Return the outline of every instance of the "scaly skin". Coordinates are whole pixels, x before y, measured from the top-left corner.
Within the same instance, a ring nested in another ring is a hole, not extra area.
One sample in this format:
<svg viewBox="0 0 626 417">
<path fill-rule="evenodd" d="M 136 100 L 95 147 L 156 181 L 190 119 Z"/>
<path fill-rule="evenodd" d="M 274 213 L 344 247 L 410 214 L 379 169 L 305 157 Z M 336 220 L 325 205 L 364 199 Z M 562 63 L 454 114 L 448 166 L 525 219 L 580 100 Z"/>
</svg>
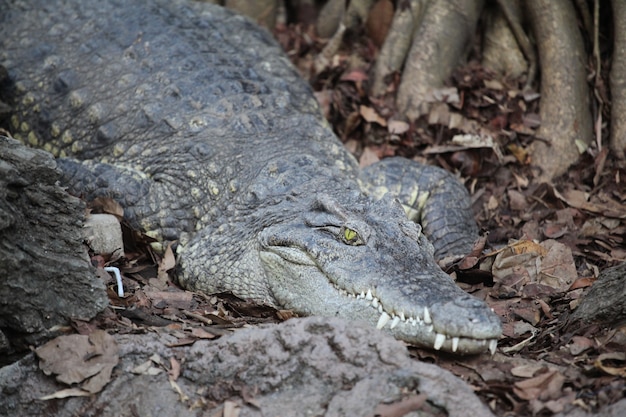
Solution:
<svg viewBox="0 0 626 417">
<path fill-rule="evenodd" d="M 484 303 L 461 291 L 435 263 L 434 250 L 440 256 L 469 250 L 476 233 L 466 191 L 448 172 L 399 159 L 388 160 L 363 172 L 327 126 L 308 86 L 304 83 L 270 36 L 245 19 L 214 6 L 180 1 L 129 2 L 124 0 L 0 0 L 0 62 L 10 75 L 0 86 L 0 98 L 15 108 L 10 127 L 17 138 L 55 153 L 69 189 L 88 198 L 108 195 L 120 201 L 130 222 L 162 242 L 179 240 L 180 282 L 185 288 L 207 292 L 225 291 L 299 313 L 341 317 L 366 321 L 412 343 L 462 353 L 474 353 L 492 349 L 501 333 L 500 321 Z M 422 235 L 420 226 L 406 218 L 402 205 L 433 239 L 433 245 Z"/>
</svg>

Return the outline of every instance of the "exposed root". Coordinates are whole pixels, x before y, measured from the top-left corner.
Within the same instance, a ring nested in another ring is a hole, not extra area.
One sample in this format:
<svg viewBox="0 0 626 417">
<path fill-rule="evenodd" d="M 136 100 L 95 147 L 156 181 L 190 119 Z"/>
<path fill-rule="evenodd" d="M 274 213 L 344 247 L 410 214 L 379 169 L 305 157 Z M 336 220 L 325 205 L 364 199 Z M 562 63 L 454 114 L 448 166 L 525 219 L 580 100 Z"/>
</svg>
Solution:
<svg viewBox="0 0 626 417">
<path fill-rule="evenodd" d="M 429 98 L 433 90 L 443 87 L 444 83 L 466 52 L 474 33 L 478 18 L 483 6 L 483 0 L 455 0 L 447 1 L 435 0 L 428 5 L 421 24 L 413 38 L 411 49 L 405 65 L 397 98 L 397 104 L 399 111 L 412 121 L 427 113 L 429 109 Z"/>
<path fill-rule="evenodd" d="M 614 0 L 611 2 L 613 9 L 614 27 L 614 48 L 612 65 L 610 75 L 610 86 L 612 99 L 611 118 L 610 146 L 612 151 L 621 159 L 625 158 L 626 146 L 626 3 L 621 0 Z"/>
<path fill-rule="evenodd" d="M 541 106 L 540 115 L 542 123 L 536 135 L 546 141 L 535 141 L 531 147 L 532 162 L 541 169 L 540 179 L 546 181 L 565 172 L 578 158 L 580 153 L 584 152 L 592 137 L 592 124 L 589 106 L 589 89 L 587 84 L 585 67 L 587 60 L 581 35 L 577 26 L 571 23 L 577 21 L 574 9 L 570 2 L 556 2 L 549 0 L 528 0 L 526 4 L 537 43 L 541 64 Z"/>
</svg>

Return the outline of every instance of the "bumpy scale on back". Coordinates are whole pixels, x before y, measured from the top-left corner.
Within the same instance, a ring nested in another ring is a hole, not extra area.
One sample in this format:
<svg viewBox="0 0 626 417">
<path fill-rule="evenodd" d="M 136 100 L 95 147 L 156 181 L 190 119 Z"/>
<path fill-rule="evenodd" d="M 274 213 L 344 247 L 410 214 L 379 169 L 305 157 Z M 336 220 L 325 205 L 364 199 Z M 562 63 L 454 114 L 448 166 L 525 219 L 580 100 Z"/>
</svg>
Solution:
<svg viewBox="0 0 626 417">
<path fill-rule="evenodd" d="M 247 20 L 215 6 L 193 2 L 156 0 L 143 2 L 116 0 L 0 0 L 0 62 L 10 74 L 0 87 L 0 98 L 15 108 L 10 127 L 17 138 L 55 153 L 71 190 L 88 198 L 111 195 L 125 207 L 125 215 L 133 224 L 162 241 L 180 240 L 180 285 L 205 292 L 226 291 L 300 313 L 364 320 L 408 342 L 466 354 L 495 349 L 501 330 L 500 321 L 484 303 L 463 292 L 435 263 L 434 257 L 468 251 L 476 234 L 466 190 L 449 174 L 437 168 L 420 166 L 403 159 L 386 160 L 363 172 L 330 131 L 306 83 L 302 81 L 270 35 Z M 418 220 L 433 244 L 426 239 L 420 226 L 407 218 Z"/>
</svg>

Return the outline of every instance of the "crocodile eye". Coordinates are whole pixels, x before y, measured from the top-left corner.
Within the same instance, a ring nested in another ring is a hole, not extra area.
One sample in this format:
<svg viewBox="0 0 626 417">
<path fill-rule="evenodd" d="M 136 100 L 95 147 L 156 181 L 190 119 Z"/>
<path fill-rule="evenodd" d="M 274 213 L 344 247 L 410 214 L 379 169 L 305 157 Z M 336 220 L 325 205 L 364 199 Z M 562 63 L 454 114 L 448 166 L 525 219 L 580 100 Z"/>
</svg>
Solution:
<svg viewBox="0 0 626 417">
<path fill-rule="evenodd" d="M 344 243 L 355 246 L 358 245 L 362 245 L 363 241 L 360 235 L 354 230 L 350 228 L 344 226 L 343 230 L 343 234 L 342 236 Z"/>
</svg>

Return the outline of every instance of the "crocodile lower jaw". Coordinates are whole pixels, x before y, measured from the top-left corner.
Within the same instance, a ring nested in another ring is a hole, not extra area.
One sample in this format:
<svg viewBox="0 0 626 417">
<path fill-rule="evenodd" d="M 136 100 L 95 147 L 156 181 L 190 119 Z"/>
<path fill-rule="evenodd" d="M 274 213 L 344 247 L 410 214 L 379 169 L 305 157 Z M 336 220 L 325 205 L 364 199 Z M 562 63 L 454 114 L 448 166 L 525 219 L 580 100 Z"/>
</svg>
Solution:
<svg viewBox="0 0 626 417">
<path fill-rule="evenodd" d="M 369 303 L 371 308 L 375 309 L 380 315 L 376 327 L 380 330 L 388 327 L 391 332 L 399 326 L 411 326 L 416 328 L 421 328 L 424 332 L 433 336 L 434 341 L 431 347 L 435 350 L 443 349 L 456 353 L 460 346 L 465 346 L 464 353 L 477 353 L 488 349 L 493 356 L 496 352 L 498 340 L 497 338 L 489 338 L 479 339 L 460 336 L 456 336 L 435 332 L 431 316 L 428 308 L 424 307 L 423 316 L 407 316 L 402 312 L 397 314 L 386 311 L 379 299 L 373 295 L 371 290 L 358 294 L 354 294 L 333 285 L 335 288 L 343 296 Z M 408 342 L 414 342 L 409 339 Z"/>
</svg>

